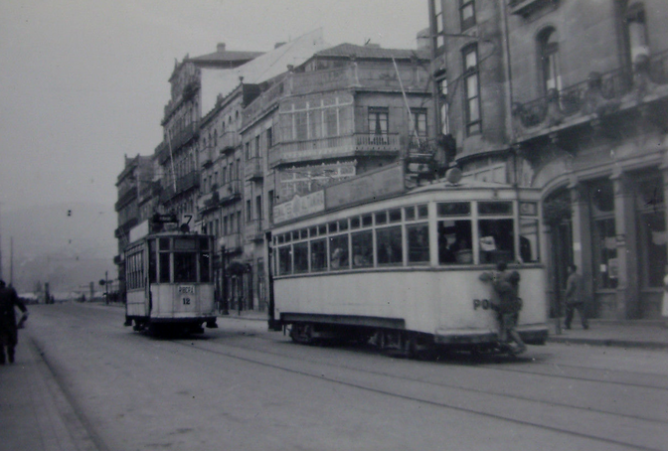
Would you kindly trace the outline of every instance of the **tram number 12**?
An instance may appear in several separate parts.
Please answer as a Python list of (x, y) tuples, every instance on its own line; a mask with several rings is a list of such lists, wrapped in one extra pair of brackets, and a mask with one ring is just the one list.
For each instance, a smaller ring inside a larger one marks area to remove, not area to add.
[(183, 305), (190, 305), (191, 303), (191, 299), (188, 297), (183, 297), (182, 299)]

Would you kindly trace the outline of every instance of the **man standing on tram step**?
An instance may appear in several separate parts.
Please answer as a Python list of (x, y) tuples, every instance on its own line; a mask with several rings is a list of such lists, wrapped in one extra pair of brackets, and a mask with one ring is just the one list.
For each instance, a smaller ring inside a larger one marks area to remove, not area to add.
[(569, 276), (567, 280), (567, 286), (565, 294), (566, 308), (565, 329), (571, 329), (571, 324), (575, 310), (577, 309), (581, 320), (582, 326), (585, 330), (589, 328), (585, 310), (583, 283), (582, 277), (577, 271), (577, 265), (571, 264), (568, 268)]
[(507, 273), (505, 271), (507, 267), (505, 262), (499, 262), (497, 265), (497, 271), (491, 273), (483, 273), (479, 278), (484, 281), (490, 281), (498, 297), (498, 303), (495, 308), (498, 312), (499, 330), (499, 335), (500, 341), (505, 347), (509, 338), (517, 345), (509, 350), (511, 354), (517, 355), (526, 351), (526, 346), (516, 329), (520, 311), (522, 307), (522, 302), (519, 296), (519, 286), (520, 276), (518, 272), (514, 271)]
[[(0, 279), (0, 365), (5, 365), (5, 346), (7, 349), (9, 363), (14, 363), (15, 353), (15, 347), (18, 341), (18, 330), (26, 320), (28, 316), (27, 310), (24, 304), (18, 297), (17, 293), (13, 287), (7, 287), (4, 281)], [(18, 307), (23, 314), (17, 325), (14, 307)]]

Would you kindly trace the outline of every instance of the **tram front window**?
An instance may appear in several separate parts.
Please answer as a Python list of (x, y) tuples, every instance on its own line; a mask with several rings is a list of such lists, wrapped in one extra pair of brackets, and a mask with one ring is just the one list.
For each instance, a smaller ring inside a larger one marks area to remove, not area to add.
[(160, 266), (159, 271), (159, 283), (170, 283), (170, 252), (161, 252), (159, 255), (159, 262)]
[(176, 283), (191, 282), (197, 282), (196, 261), (197, 253), (187, 252), (174, 252), (174, 280)]
[(211, 256), (208, 252), (202, 252), (200, 255), (200, 270), (201, 278), (200, 282), (207, 283), (211, 282), (210, 266)]

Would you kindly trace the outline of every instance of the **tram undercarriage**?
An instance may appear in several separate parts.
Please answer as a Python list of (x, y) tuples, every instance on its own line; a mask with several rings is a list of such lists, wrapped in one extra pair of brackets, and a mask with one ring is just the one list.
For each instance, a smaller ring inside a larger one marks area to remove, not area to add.
[(204, 334), (204, 327), (209, 328), (218, 328), (216, 321), (216, 317), (203, 317), (195, 319), (191, 318), (175, 319), (136, 317), (126, 316), (126, 320), (124, 326), (128, 327), (132, 326), (133, 330), (137, 332), (146, 332), (150, 334), (165, 334), (174, 333), (183, 335), (196, 334)]
[[(382, 352), (396, 353), (411, 358), (421, 358), (449, 352), (466, 352), (472, 354), (484, 354), (513, 353), (513, 348), (509, 344), (500, 342), (496, 332), (488, 331), (462, 331), (448, 335), (438, 334), (430, 334), (402, 329), (375, 327), (368, 325), (335, 324), (324, 322), (294, 321), (288, 323), (283, 321), (283, 326), (293, 341), (300, 344), (369, 344), (374, 346)], [(547, 328), (529, 327), (520, 327), (519, 333), (525, 343), (533, 345), (544, 345), (547, 338)], [(362, 318), (358, 318), (356, 323), (364, 323)], [(378, 322), (377, 318), (370, 322)]]

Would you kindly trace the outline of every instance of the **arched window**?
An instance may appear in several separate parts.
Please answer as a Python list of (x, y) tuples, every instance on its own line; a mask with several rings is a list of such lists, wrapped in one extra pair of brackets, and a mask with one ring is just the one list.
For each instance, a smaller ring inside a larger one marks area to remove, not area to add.
[(635, 63), (638, 56), (643, 55), (649, 56), (649, 49), (647, 35), (645, 9), (642, 3), (638, 2), (631, 5), (627, 8), (625, 17), (626, 27), (626, 36), (630, 60), (631, 64)]
[(538, 36), (539, 64), (543, 93), (547, 94), (550, 90), (555, 89), (558, 91), (562, 89), (559, 62), (559, 53), (558, 36), (555, 29), (550, 27), (542, 31)]

